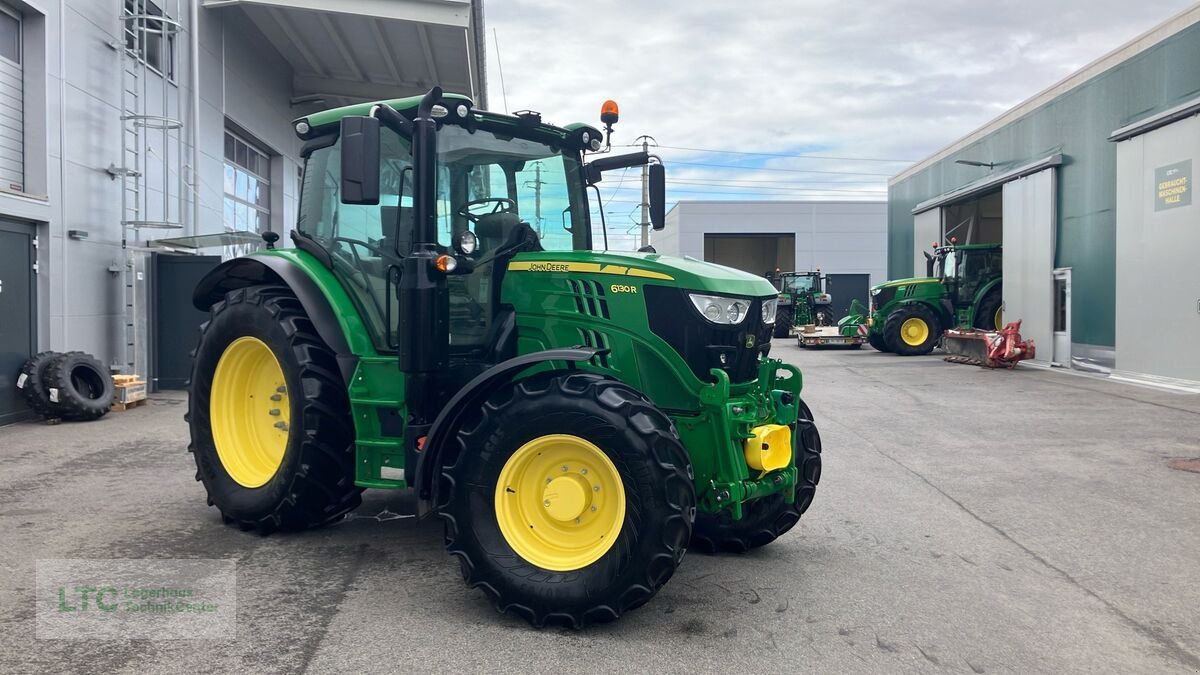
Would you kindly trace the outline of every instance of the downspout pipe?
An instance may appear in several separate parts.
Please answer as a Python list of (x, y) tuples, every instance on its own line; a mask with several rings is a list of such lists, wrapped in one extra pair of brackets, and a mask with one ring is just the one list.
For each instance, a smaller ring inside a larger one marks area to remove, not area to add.
[(199, 229), (201, 209), (199, 189), (200, 153), (199, 144), (200, 128), (200, 113), (201, 109), (199, 92), (200, 82), (200, 61), (199, 28), (200, 4), (202, 0), (191, 0), (189, 7), (189, 17), (190, 37), (189, 41), (191, 66), (190, 71), (191, 87), (191, 154), (192, 210), (190, 228), (190, 235), (195, 236), (199, 234)]

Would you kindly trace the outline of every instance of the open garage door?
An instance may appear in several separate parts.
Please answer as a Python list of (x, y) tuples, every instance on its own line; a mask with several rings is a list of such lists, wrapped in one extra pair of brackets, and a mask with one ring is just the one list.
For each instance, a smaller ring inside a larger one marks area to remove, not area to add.
[(795, 259), (795, 234), (732, 235), (704, 234), (704, 261), (712, 262), (759, 275), (771, 273), (778, 269), (782, 271), (794, 271)]
[(1022, 319), (1022, 337), (1033, 339), (1038, 349), (1038, 362), (1049, 363), (1053, 353), (1055, 291), (1054, 268), (1056, 237), (1056, 173), (1053, 167), (1003, 184), (1003, 292), (1005, 321)]
[(942, 225), (942, 208), (935, 207), (929, 210), (916, 214), (914, 220), (914, 256), (913, 277), (926, 277), (927, 269), (925, 253), (931, 253), (931, 244), (935, 241), (941, 241)]

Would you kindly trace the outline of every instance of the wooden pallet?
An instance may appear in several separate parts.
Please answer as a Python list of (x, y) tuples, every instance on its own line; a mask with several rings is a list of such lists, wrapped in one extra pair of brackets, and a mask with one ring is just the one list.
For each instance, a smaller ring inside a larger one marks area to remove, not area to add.
[(132, 401), (128, 403), (123, 403), (118, 401), (114, 401), (111, 406), (111, 410), (115, 412), (121, 412), (143, 406), (148, 402), (146, 398), (140, 400)]

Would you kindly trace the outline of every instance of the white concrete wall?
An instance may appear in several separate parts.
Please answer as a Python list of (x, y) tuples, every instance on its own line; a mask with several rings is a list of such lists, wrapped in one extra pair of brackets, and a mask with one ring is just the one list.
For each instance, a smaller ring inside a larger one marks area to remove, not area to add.
[[(122, 265), (121, 184), (105, 171), (111, 165), (121, 166), (121, 52), (112, 46), (119, 41), (121, 0), (33, 0), (8, 3), (24, 14), (27, 173), (24, 194), (0, 193), (0, 218), (31, 222), (39, 238), (37, 333), (39, 349), (84, 349), (108, 364), (124, 360), (120, 342), (123, 307), (122, 277), (107, 270)], [(223, 135), (227, 120), (242, 128), (277, 156), (272, 163), (272, 229), (285, 232), (294, 223), (299, 143), (290, 129), (290, 120), (310, 110), (290, 106), (292, 70), (238, 10), (200, 9), (201, 24), (197, 32), (188, 25), (187, 0), (178, 15), (188, 33), (176, 49), (176, 82), (165, 85), (177, 92), (182, 111), (173, 108), (167, 113), (183, 118), (182, 147), (172, 142), (164, 151), (182, 155), (190, 168), (190, 74), (188, 39), (200, 39), (201, 160), (197, 175), (201, 215), (198, 223), (191, 222), (190, 196), (183, 201), (183, 229), (128, 231), (128, 244), (134, 248), (161, 237), (220, 232), (223, 228)], [(162, 77), (149, 75), (150, 112), (157, 112)], [(145, 364), (146, 328), (144, 314), (139, 324), (140, 362)], [(155, 194), (147, 217), (161, 216), (161, 193)], [(160, 167), (149, 165), (147, 183), (159, 183)], [(68, 239), (68, 230), (87, 230), (86, 240)], [(178, 197), (179, 176), (171, 175), (171, 196)], [(171, 219), (180, 219), (176, 200), (172, 200)]]
[(887, 206), (885, 202), (851, 201), (680, 201), (666, 216), (667, 227), (662, 232), (652, 232), (651, 241), (659, 253), (704, 258), (704, 234), (795, 234), (795, 265), (797, 270), (819, 269), (828, 274), (870, 274), (872, 285), (885, 281), (887, 273)]

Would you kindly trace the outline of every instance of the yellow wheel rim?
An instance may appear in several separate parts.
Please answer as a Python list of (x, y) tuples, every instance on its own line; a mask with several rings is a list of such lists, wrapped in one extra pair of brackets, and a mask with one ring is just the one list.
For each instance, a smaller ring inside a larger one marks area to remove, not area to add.
[(591, 442), (573, 435), (553, 434), (536, 438), (524, 444), (508, 459), (500, 473), (495, 492), (495, 511), (500, 529), (506, 541), (521, 558), (543, 569), (566, 572), (583, 568), (595, 562), (611, 548), (619, 535), (625, 516), (625, 493), (619, 472), (605, 453)]
[(900, 330), (901, 337), (905, 344), (911, 346), (919, 346), (925, 343), (929, 336), (930, 332), (928, 324), (922, 319), (916, 317), (912, 317), (904, 321)]
[(247, 488), (257, 488), (268, 482), (280, 468), (289, 438), (290, 416), (289, 399), (283, 371), (278, 360), (268, 346), (257, 338), (246, 336), (236, 339), (226, 348), (218, 362), (212, 381), (209, 411), (213, 437), (221, 464), (234, 481)]
[(998, 331), (1003, 328), (1003, 310), (1002, 306), (998, 306), (994, 314), (994, 318), (995, 328)]

